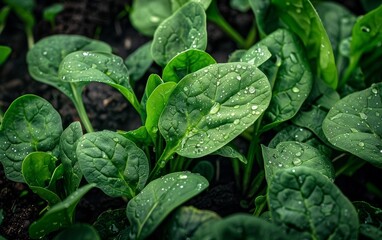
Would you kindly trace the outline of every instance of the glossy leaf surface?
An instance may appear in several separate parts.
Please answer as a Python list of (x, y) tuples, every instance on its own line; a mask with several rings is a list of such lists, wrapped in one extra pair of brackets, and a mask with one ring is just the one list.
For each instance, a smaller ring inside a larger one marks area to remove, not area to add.
[(158, 179), (151, 181), (137, 196), (130, 200), (127, 206), (126, 213), (131, 225), (131, 231), (130, 235), (132, 239), (144, 239), (149, 236), (171, 211), (186, 201), (203, 191), (208, 185), (207, 179), (199, 175), (187, 172), (175, 172), (166, 175)]
[(182, 7), (171, 16), (161, 23), (155, 33), (152, 45), (152, 55), (156, 63), (162, 66), (166, 65), (171, 59), (181, 52), (188, 49), (194, 49), (205, 50), (207, 45), (206, 16), (204, 9), (199, 3), (189, 2)]
[(167, 143), (169, 148), (183, 156), (190, 157), (198, 157), (206, 155), (215, 151), (228, 143), (256, 121), (261, 114), (268, 106), (271, 96), (269, 83), (265, 75), (259, 70), (251, 64), (245, 63), (228, 63), (211, 65), (185, 77), (179, 82), (170, 97), (167, 105), (164, 109), (159, 121), (159, 128)]
[(172, 81), (173, 82), (178, 82), (185, 76), (200, 69), (208, 66), (209, 65), (217, 63), (209, 54), (203, 51), (195, 49), (190, 49), (180, 53), (170, 60), (163, 70), (162, 78), (166, 82)]
[(322, 126), (325, 135), (331, 144), (341, 149), (351, 153), (369, 162), (378, 167), (382, 167), (382, 143), (381, 139), (382, 135), (382, 126), (381, 121), (382, 111), (380, 106), (382, 105), (382, 83), (373, 85), (369, 88), (362, 91), (356, 92), (348, 95), (336, 103), (334, 107), (330, 110), (325, 119)]
[(51, 104), (44, 99), (37, 96), (28, 94), (17, 98), (9, 107), (4, 116), (0, 131), (0, 160), (3, 164), (5, 173), (9, 180), (20, 182), (24, 181), (21, 171), (22, 160), (30, 153), (36, 151), (42, 151), (46, 152), (53, 151), (58, 144), (59, 138), (62, 132), (62, 127), (61, 118), (58, 112), (53, 108)]
[(117, 133), (108, 131), (97, 132), (85, 134), (78, 142), (76, 153), (78, 158), (79, 164), (86, 180), (91, 183), (96, 183), (99, 188), (108, 195), (114, 197), (124, 196), (130, 198), (134, 197), (136, 193), (143, 188), (147, 180), (149, 168), (147, 158), (143, 151), (137, 147), (134, 143)]
[(277, 171), (272, 179), (269, 186), (268, 193), (269, 202), (272, 219), (277, 225), (281, 225), (291, 233), (297, 233), (300, 239), (357, 239), (359, 223), (357, 213), (354, 207), (351, 203), (333, 183), (326, 177), (313, 169), (302, 167), (296, 167), (294, 168)]
[(291, 168), (297, 166), (302, 166), (310, 168), (317, 172), (321, 173), (327, 177), (332, 181), (334, 181), (335, 175), (334, 169), (332, 164), (330, 160), (317, 149), (305, 143), (293, 142), (282, 142), (277, 145), (275, 149), (262, 146), (262, 151), (267, 182), (271, 182), (272, 179), (276, 172), (282, 169), (286, 169)]

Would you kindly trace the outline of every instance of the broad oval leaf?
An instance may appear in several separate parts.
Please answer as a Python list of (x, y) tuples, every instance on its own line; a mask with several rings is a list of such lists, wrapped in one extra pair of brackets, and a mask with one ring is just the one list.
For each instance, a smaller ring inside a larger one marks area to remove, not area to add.
[(52, 207), (38, 220), (32, 223), (29, 227), (29, 236), (34, 239), (41, 238), (50, 233), (62, 228), (72, 225), (76, 206), (84, 195), (91, 189), (96, 185), (94, 184), (89, 184), (80, 188), (70, 195), (63, 201), (57, 204)]
[(0, 160), (3, 164), (5, 173), (8, 179), (19, 182), (24, 182), (21, 170), (22, 166), (22, 162), (27, 155), (32, 152), (37, 151), (47, 152), (52, 151), (57, 147), (62, 130), (63, 131), (60, 114), (53, 108), (51, 104), (44, 99), (35, 95), (27, 94), (16, 99), (9, 107), (4, 116), (0, 131)]
[(334, 168), (330, 160), (317, 149), (313, 147), (306, 143), (293, 142), (282, 142), (277, 145), (275, 149), (266, 147), (262, 145), (262, 151), (267, 182), (271, 182), (273, 177), (278, 170), (291, 168), (297, 166), (302, 166), (310, 168), (326, 176), (332, 181), (334, 181), (335, 175)]
[(329, 142), (336, 147), (353, 154), (378, 167), (382, 167), (382, 126), (381, 121), (382, 111), (380, 106), (382, 105), (382, 83), (373, 85), (369, 88), (362, 91), (356, 92), (348, 95), (336, 103), (332, 109), (329, 112), (324, 120), (322, 125), (323, 131)]
[(189, 2), (183, 6), (170, 17), (163, 21), (155, 32), (151, 50), (154, 61), (159, 65), (164, 66), (174, 57), (181, 52), (188, 49), (194, 49), (205, 50), (207, 46), (206, 14), (203, 8), (200, 4), (193, 2)]
[(150, 67), (152, 64), (153, 60), (151, 54), (151, 40), (140, 47), (127, 57), (124, 62), (127, 67), (128, 70), (129, 68), (129, 74), (131, 81), (135, 82), (139, 80), (146, 72)]
[[(255, 50), (259, 46), (266, 46), (273, 56), (258, 68), (263, 71), (268, 78), (272, 86), (272, 99), (269, 107), (265, 113), (265, 123), (261, 131), (265, 131), (280, 123), (290, 119), (297, 113), (310, 92), (312, 87), (313, 79), (309, 64), (305, 55), (304, 49), (295, 35), (287, 30), (283, 29), (279, 29), (269, 35), (254, 46)], [(263, 50), (259, 54), (266, 55)]]
[(155, 145), (157, 143), (158, 127), (158, 122), (161, 114), (168, 101), (168, 99), (176, 85), (176, 83), (172, 82), (169, 82), (158, 85), (148, 98), (146, 105), (147, 117), (145, 122), (145, 126), (149, 135), (152, 139)]
[(206, 179), (200, 175), (187, 172), (174, 172), (166, 175), (149, 183), (137, 196), (130, 200), (127, 206), (126, 213), (131, 225), (131, 230), (130, 235), (131, 239), (144, 239), (149, 236), (166, 217), (170, 212), (180, 205), (201, 192), (208, 187), (208, 183)]
[(308, 58), (311, 62), (313, 71), (321, 77), (324, 82), (334, 89), (337, 87), (338, 81), (337, 70), (332, 47), (329, 38), (323, 25), (315, 9), (309, 0), (286, 1), (280, 0), (272, 0), (272, 4), (276, 7), (278, 16), (285, 24), (290, 29), (299, 36), (308, 51)]
[(143, 151), (137, 147), (134, 143), (117, 133), (108, 131), (87, 133), (79, 140), (76, 152), (80, 167), (86, 180), (91, 183), (96, 183), (99, 188), (108, 195), (114, 197), (124, 196), (130, 198), (134, 197), (144, 186), (148, 177), (149, 167), (147, 158)]
[(228, 63), (224, 64), (217, 64), (211, 65), (185, 77), (177, 84), (170, 97), (167, 105), (163, 111), (159, 121), (159, 128), (166, 141), (169, 148), (183, 156), (192, 158), (204, 156), (215, 151), (225, 145), (241, 133), (255, 122), (268, 106), (271, 98), (271, 90), (268, 80), (264, 74), (251, 64), (245, 63)]
[(277, 171), (271, 181), (268, 188), (268, 197), (272, 220), (277, 224), (282, 226), (291, 233), (296, 233), (300, 239), (357, 239), (359, 223), (357, 213), (354, 207), (351, 203), (333, 183), (326, 177), (313, 169), (304, 167), (296, 167)]
[(276, 225), (261, 218), (256, 217), (248, 214), (236, 214), (227, 217), (223, 219), (215, 221), (210, 221), (201, 226), (196, 232), (193, 239), (204, 240), (217, 240), (222, 239), (239, 240), (248, 239), (246, 240), (264, 239), (281, 240), (290, 239), (287, 234), (283, 232), (281, 228)]
[(56, 164), (57, 158), (51, 154), (43, 152), (32, 152), (26, 156), (22, 163), (22, 173), (24, 177), (25, 182), (30, 186), (46, 187), (47, 188), (49, 187), (52, 176), (56, 168)]
[(180, 53), (170, 60), (163, 70), (162, 78), (166, 82), (172, 81), (173, 82), (178, 82), (185, 76), (200, 69), (208, 66), (209, 65), (217, 63), (209, 54), (203, 51), (195, 49), (189, 49)]
[(28, 51), (27, 56), (28, 69), (31, 76), (35, 79), (58, 88), (73, 100), (74, 98), (73, 91), (68, 83), (62, 82), (58, 75), (59, 65), (66, 55), (79, 50), (88, 51), (94, 51), (111, 52), (111, 47), (107, 44), (103, 42), (76, 35), (54, 35), (45, 38), (39, 41)]
[(73, 192), (79, 187), (82, 177), (82, 173), (77, 159), (76, 150), (78, 141), (83, 134), (82, 128), (80, 122), (73, 122), (64, 130), (60, 138), (60, 159), (62, 163), (64, 170), (64, 186), (68, 195)]
[(129, 81), (129, 73), (122, 59), (119, 57), (110, 53), (100, 52), (78, 51), (66, 56), (62, 61), (59, 68), (58, 74), (61, 81), (71, 83), (77, 83), (81, 85), (85, 85), (94, 82), (99, 82), (107, 84), (117, 89), (132, 105), (140, 115), (144, 114), (139, 102), (137, 99)]

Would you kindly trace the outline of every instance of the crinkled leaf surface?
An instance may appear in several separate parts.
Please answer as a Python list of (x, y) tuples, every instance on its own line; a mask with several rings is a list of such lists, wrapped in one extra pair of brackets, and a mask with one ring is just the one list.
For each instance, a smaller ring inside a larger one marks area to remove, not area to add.
[(356, 92), (348, 95), (336, 103), (334, 107), (330, 110), (325, 119), (322, 126), (324, 133), (327, 138), (334, 146), (351, 153), (369, 162), (378, 167), (382, 167), (382, 139), (382, 124), (381, 120), (382, 112), (381, 108), (382, 104), (382, 83), (373, 85), (369, 88), (362, 91)]
[(76, 83), (84, 85), (94, 82), (99, 82), (107, 84), (117, 89), (132, 105), (136, 109), (138, 113), (142, 113), (139, 101), (137, 99), (129, 81), (129, 74), (128, 70), (124, 64), (123, 60), (119, 57), (110, 53), (100, 52), (78, 51), (66, 56), (62, 61), (59, 68), (59, 77), (63, 82)]
[(151, 41), (148, 42), (141, 46), (126, 58), (124, 62), (127, 67), (131, 81), (135, 82), (139, 80), (146, 72), (152, 64), (153, 60), (151, 54)]
[(257, 44), (266, 46), (272, 55), (270, 59), (260, 66), (259, 69), (263, 71), (268, 78), (273, 88), (272, 91), (272, 99), (269, 107), (265, 113), (265, 117), (266, 125), (262, 127), (264, 131), (282, 122), (290, 119), (296, 114), (307, 97), (312, 87), (313, 79), (309, 64), (305, 55), (304, 49), (295, 35), (287, 30), (279, 29), (269, 35)]
[(163, 70), (162, 78), (166, 82), (172, 81), (173, 82), (178, 82), (185, 76), (200, 69), (212, 64), (215, 64), (216, 62), (209, 54), (203, 51), (195, 49), (189, 49), (180, 53), (170, 60)]
[(206, 240), (218, 240), (223, 239), (238, 240), (249, 239), (247, 240), (264, 239), (271, 239), (276, 240), (289, 239), (287, 235), (283, 232), (281, 228), (272, 223), (260, 218), (247, 214), (235, 214), (219, 220), (215, 221), (210, 221), (203, 225), (196, 232), (193, 239)]
[(130, 235), (132, 239), (144, 239), (149, 236), (166, 217), (170, 212), (180, 205), (201, 192), (208, 186), (207, 180), (202, 176), (188, 172), (175, 172), (166, 175), (149, 183), (137, 196), (130, 200), (127, 206), (126, 213), (131, 225), (131, 230)]
[(176, 240), (193, 239), (193, 236), (197, 230), (200, 226), (207, 222), (217, 220), (221, 218), (214, 212), (206, 210), (200, 210), (195, 208), (191, 206), (181, 207), (173, 213), (169, 223), (166, 227), (166, 238), (169, 239)]
[(170, 97), (167, 105), (163, 111), (159, 121), (159, 128), (167, 143), (166, 147), (174, 151), (183, 156), (194, 158), (203, 156), (213, 152), (225, 145), (254, 123), (265, 109), (268, 107), (271, 96), (271, 91), (269, 83), (265, 75), (259, 70), (251, 64), (245, 63), (228, 63), (224, 64), (217, 64), (211, 65), (185, 77), (177, 84)]
[(145, 124), (148, 133), (152, 139), (155, 144), (156, 144), (158, 132), (158, 122), (161, 114), (168, 101), (168, 99), (177, 84), (173, 82), (168, 82), (160, 85), (152, 92), (148, 99), (146, 104), (147, 116)]
[(188, 49), (194, 49), (205, 50), (207, 45), (206, 16), (204, 9), (200, 4), (193, 2), (189, 2), (183, 6), (170, 17), (163, 21), (155, 32), (151, 50), (154, 61), (159, 65), (164, 66), (174, 57), (181, 52)]
[(89, 184), (80, 188), (76, 191), (70, 195), (63, 201), (55, 205), (51, 208), (38, 220), (32, 223), (29, 228), (29, 236), (34, 239), (41, 238), (48, 234), (61, 228), (66, 227), (72, 225), (76, 206), (84, 195), (91, 189), (96, 185), (94, 184)]
[(288, 28), (298, 35), (306, 47), (308, 55), (308, 59), (310, 60), (313, 72), (317, 73), (322, 79), (327, 84), (334, 89), (336, 88), (338, 83), (337, 70), (333, 53), (333, 50), (329, 38), (321, 21), (315, 9), (309, 0), (284, 1), (282, 0), (272, 0), (272, 5), (276, 7), (278, 15)]
[(272, 179), (275, 174), (278, 170), (291, 168), (297, 166), (302, 166), (310, 168), (326, 176), (332, 181), (334, 181), (335, 175), (334, 168), (330, 160), (317, 149), (313, 147), (306, 143), (294, 142), (291, 141), (287, 142), (282, 142), (277, 145), (275, 149), (266, 147), (262, 145), (262, 151), (267, 182), (269, 183)]
[(9, 107), (4, 116), (0, 131), (0, 160), (4, 167), (7, 178), (13, 181), (22, 182), (24, 181), (21, 171), (22, 160), (30, 153), (36, 151), (42, 151), (46, 152), (53, 151), (58, 144), (59, 138), (62, 132), (62, 127), (61, 118), (58, 112), (53, 108), (51, 104), (44, 99), (34, 95), (27, 94), (16, 99)]
[(64, 171), (64, 185), (68, 195), (73, 192), (77, 189), (81, 181), (82, 177), (82, 173), (77, 159), (76, 150), (78, 141), (83, 134), (82, 128), (80, 122), (73, 122), (64, 130), (60, 138), (60, 159), (63, 165)]
[(359, 223), (357, 213), (354, 207), (351, 203), (333, 183), (326, 177), (313, 169), (304, 167), (297, 167), (281, 170), (276, 172), (269, 185), (268, 192), (268, 197), (272, 220), (278, 225), (282, 226), (291, 233), (298, 233), (299, 239), (357, 239)]
[(81, 50), (86, 51), (94, 51), (111, 52), (111, 47), (107, 44), (100, 41), (90, 39), (82, 36), (72, 35), (53, 35), (55, 36), (50, 36), (38, 41), (28, 53), (27, 56), (28, 69), (31, 76), (37, 80), (53, 86), (59, 89), (72, 99), (74, 98), (70, 84), (66, 82), (62, 82), (58, 75), (59, 66), (64, 57), (70, 53)]
[(108, 131), (87, 133), (79, 140), (76, 152), (80, 167), (86, 180), (91, 183), (96, 183), (99, 188), (108, 195), (113, 197), (124, 196), (130, 198), (134, 197), (136, 193), (143, 188), (148, 177), (149, 167), (147, 158), (144, 152), (131, 141), (117, 133)]

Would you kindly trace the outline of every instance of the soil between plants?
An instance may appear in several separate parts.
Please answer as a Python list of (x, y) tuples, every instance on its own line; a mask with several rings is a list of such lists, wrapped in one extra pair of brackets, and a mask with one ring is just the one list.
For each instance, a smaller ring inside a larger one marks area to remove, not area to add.
[[(51, 2), (39, 0), (35, 12), (37, 20), (34, 33), (35, 41), (52, 34), (77, 34), (100, 39), (110, 44), (115, 54), (125, 58), (138, 47), (150, 39), (137, 32), (132, 28), (128, 18), (115, 17), (121, 12), (126, 1), (122, 0), (98, 0), (92, 1), (82, 0), (58, 1), (64, 4), (65, 10), (58, 15), (54, 29), (48, 23), (42, 20), (42, 10), (48, 6)], [(32, 93), (47, 99), (59, 112), (62, 118), (64, 127), (68, 126), (71, 122), (79, 120), (77, 113), (69, 99), (59, 91), (45, 84), (35, 81), (29, 76), (25, 59), (27, 51), (27, 45), (22, 23), (11, 13), (8, 23), (0, 37), (0, 44), (10, 46), (13, 51), (9, 59), (0, 69), (0, 109), (4, 112), (13, 100), (26, 93)], [(5, 178), (2, 166), (0, 166), (0, 207), (3, 211), (4, 219), (0, 227), (0, 235), (10, 239), (29, 239), (27, 230), (30, 224), (39, 218), (39, 213), (45, 206), (44, 201), (30, 191), (26, 185), (9, 181)], [(108, 86), (100, 84), (91, 84), (84, 89), (83, 97), (90, 120), (96, 130), (131, 130), (140, 126), (140, 120), (134, 110), (118, 92)], [(240, 204), (241, 197), (235, 186), (234, 179), (229, 161), (223, 159), (216, 159), (213, 164), (219, 163), (221, 171), (220, 177), (213, 181), (208, 191), (193, 199), (189, 203), (199, 208), (212, 210), (223, 216), (244, 210)], [(127, 204), (122, 198), (110, 198), (97, 189), (92, 189), (80, 203), (77, 209), (76, 218), (78, 222), (93, 223), (101, 212), (110, 209), (124, 208)], [(365, 167), (351, 177), (340, 177), (336, 182), (344, 193), (352, 200), (365, 200), (381, 208), (381, 199), (367, 191), (365, 187), (367, 180), (378, 179), (378, 170), (373, 167)], [(208, 37), (209, 41), (207, 51), (219, 62), (226, 62), (230, 53), (237, 49), (235, 43), (213, 24), (208, 23)], [(252, 25), (253, 18), (251, 13), (243, 14), (229, 8), (229, 0), (219, 0), (219, 9), (228, 22), (244, 36)], [(144, 83), (138, 82), (135, 86), (139, 96), (143, 93)], [(347, 1), (351, 9), (358, 11), (360, 6), (354, 5), (353, 1)], [(159, 73), (160, 69), (154, 64), (148, 72), (152, 73)], [(132, 1), (127, 1), (130, 6)]]

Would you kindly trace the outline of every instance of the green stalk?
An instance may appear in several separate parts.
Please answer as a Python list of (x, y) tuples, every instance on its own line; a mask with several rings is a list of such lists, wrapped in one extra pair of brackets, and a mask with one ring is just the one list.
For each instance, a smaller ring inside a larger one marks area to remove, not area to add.
[(26, 26), (25, 31), (27, 38), (28, 45), (28, 49), (31, 49), (34, 45), (34, 40), (32, 28), (27, 27)]
[(217, 6), (216, 0), (213, 0), (210, 5), (206, 12), (207, 14), (207, 19), (212, 22), (216, 24), (218, 26), (231, 38), (242, 48), (245, 48), (246, 44), (245, 40), (221, 15)]
[(81, 95), (81, 90), (76, 89), (74, 85), (72, 84), (70, 84), (73, 94), (73, 102), (76, 109), (78, 113), (82, 123), (84, 126), (87, 132), (94, 132), (94, 130), (89, 119), (85, 109)]
[(156, 162), (154, 167), (149, 176), (148, 181), (149, 182), (156, 178), (160, 173), (161, 169), (163, 169), (166, 165), (169, 160), (170, 160), (174, 153), (174, 147), (170, 147), (167, 145), (164, 150), (162, 154), (158, 160)]

